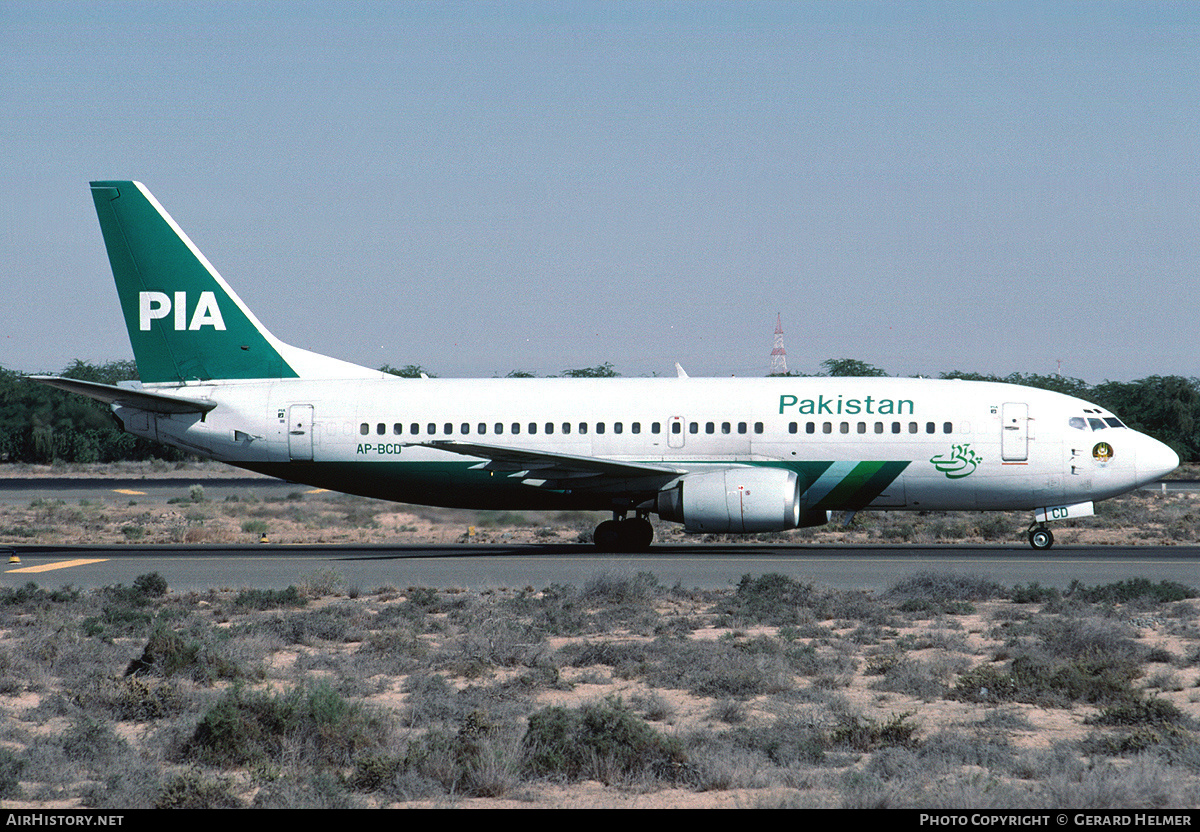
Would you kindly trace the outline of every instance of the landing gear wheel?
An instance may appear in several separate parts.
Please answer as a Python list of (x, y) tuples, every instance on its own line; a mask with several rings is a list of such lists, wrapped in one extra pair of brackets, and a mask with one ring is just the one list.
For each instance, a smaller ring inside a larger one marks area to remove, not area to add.
[(623, 538), (628, 545), (627, 551), (633, 552), (646, 551), (653, 541), (654, 531), (652, 524), (648, 519), (641, 517), (627, 520), (620, 524)]
[(1053, 544), (1054, 538), (1052, 533), (1048, 528), (1041, 527), (1030, 530), (1029, 535), (1029, 541), (1031, 546), (1036, 550), (1048, 550)]
[(593, 533), (593, 542), (600, 551), (621, 553), (644, 551), (648, 549), (653, 539), (653, 527), (648, 519), (640, 517), (634, 519), (605, 521), (599, 524)]
[(593, 532), (593, 543), (600, 551), (615, 552), (619, 550), (621, 538), (621, 531), (617, 520), (608, 520), (599, 524)]

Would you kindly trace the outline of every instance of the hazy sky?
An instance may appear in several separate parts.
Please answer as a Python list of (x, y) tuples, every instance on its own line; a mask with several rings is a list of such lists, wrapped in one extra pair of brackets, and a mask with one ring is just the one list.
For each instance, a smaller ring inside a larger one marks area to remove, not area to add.
[(138, 179), (149, 188), (264, 323), (286, 342), (371, 366), (418, 363), (443, 376), (493, 376), (518, 368), (544, 374), (611, 361), (623, 375), (671, 374), (677, 360), (693, 375), (766, 374), (777, 312), (782, 314), (790, 369), (812, 373), (826, 357), (855, 357), (896, 373), (1055, 371), (1094, 382), (1159, 374), (1200, 375), (1197, 290), (1200, 268), (1200, 3), (803, 3), (17, 3), (0, 1), (0, 160), (8, 189), (0, 217), (0, 366), (23, 371), (57, 371), (71, 360), (132, 357), (87, 184), (90, 179)]

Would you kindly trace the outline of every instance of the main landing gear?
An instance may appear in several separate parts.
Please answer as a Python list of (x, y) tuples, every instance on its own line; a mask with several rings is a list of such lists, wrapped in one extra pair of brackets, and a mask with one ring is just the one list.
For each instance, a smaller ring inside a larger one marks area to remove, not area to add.
[(639, 514), (631, 519), (626, 519), (623, 512), (614, 512), (614, 518), (600, 523), (593, 532), (593, 542), (599, 551), (624, 553), (645, 551), (649, 548), (653, 540), (654, 531), (651, 523), (644, 514)]
[(1053, 545), (1054, 537), (1051, 531), (1043, 524), (1034, 523), (1030, 528), (1028, 534), (1030, 545), (1036, 550), (1047, 550)]

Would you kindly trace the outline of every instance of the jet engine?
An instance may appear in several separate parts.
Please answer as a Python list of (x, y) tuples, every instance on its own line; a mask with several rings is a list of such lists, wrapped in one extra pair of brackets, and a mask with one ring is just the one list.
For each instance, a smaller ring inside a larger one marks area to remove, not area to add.
[(656, 503), (656, 511), (662, 519), (682, 523), (688, 531), (712, 533), (746, 533), (780, 531), (823, 524), (827, 519), (825, 512), (805, 512), (801, 497), (801, 482), (795, 472), (783, 468), (739, 467), (686, 475), (673, 486), (658, 493)]

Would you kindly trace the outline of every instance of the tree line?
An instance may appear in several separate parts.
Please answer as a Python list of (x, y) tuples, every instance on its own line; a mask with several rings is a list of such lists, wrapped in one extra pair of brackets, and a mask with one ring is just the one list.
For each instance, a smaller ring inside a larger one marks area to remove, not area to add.
[[(175, 461), (189, 458), (179, 450), (120, 431), (107, 405), (23, 379), (23, 374), (0, 367), (0, 462), (48, 463), (59, 462), (85, 463), (146, 460), (154, 458)], [(1094, 385), (1068, 376), (1015, 373), (1005, 376), (957, 371), (941, 373), (940, 378), (1002, 382), (1052, 390), (1101, 405), (1119, 416), (1130, 427), (1160, 439), (1172, 447), (1184, 461), (1200, 461), (1200, 378), (1175, 376), (1152, 376), (1131, 382), (1107, 381)], [(76, 359), (59, 374), (66, 377), (111, 384), (138, 378), (135, 363), (125, 360), (95, 364)], [(823, 361), (817, 377), (888, 376), (887, 371), (859, 360), (840, 358)], [(598, 378), (619, 376), (611, 362), (589, 367), (563, 370), (561, 377)], [(378, 369), (402, 377), (435, 377), (433, 373), (417, 364), (397, 368), (386, 365)], [(515, 369), (505, 377), (532, 377), (532, 373)]]

